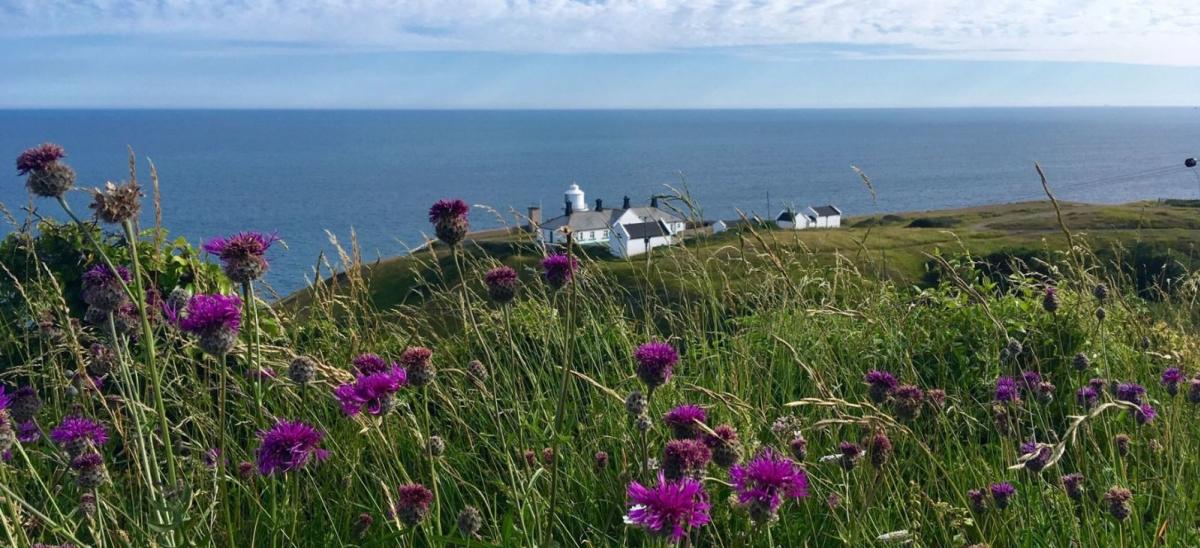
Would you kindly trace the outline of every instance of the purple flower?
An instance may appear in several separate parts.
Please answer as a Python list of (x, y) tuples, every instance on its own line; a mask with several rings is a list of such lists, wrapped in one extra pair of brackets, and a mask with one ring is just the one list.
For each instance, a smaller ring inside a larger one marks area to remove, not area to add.
[(210, 354), (216, 356), (227, 354), (235, 345), (240, 327), (242, 301), (238, 296), (216, 294), (210, 295), (200, 294), (194, 296), (189, 300), (183, 315), (178, 321), (179, 326), (183, 331), (198, 335), (200, 348)]
[(730, 476), (739, 502), (750, 507), (751, 515), (757, 522), (762, 523), (774, 516), (785, 498), (803, 498), (809, 495), (807, 474), (800, 465), (770, 449), (764, 449), (752, 460), (745, 464), (731, 467)]
[(488, 293), (489, 297), (492, 301), (500, 304), (504, 304), (512, 301), (516, 294), (518, 279), (518, 275), (516, 271), (510, 267), (506, 266), (499, 266), (488, 271), (484, 276), (484, 280)]
[(665, 477), (671, 480), (677, 480), (687, 475), (701, 472), (711, 459), (712, 453), (708, 446), (700, 440), (692, 439), (675, 439), (668, 442), (665, 447), (662, 469)]
[(1178, 392), (1179, 384), (1185, 380), (1185, 376), (1182, 370), (1177, 367), (1172, 367), (1165, 370), (1161, 376), (1160, 382), (1171, 396), (1175, 396)]
[(325, 435), (313, 427), (302, 422), (280, 419), (271, 429), (258, 432), (261, 443), (256, 452), (258, 470), (261, 475), (268, 476), (280, 472), (284, 473), (302, 468), (312, 461), (320, 461), (328, 458), (328, 451), (318, 447)]
[(703, 423), (707, 420), (707, 415), (704, 409), (699, 406), (692, 404), (687, 404), (676, 407), (663, 416), (664, 422), (672, 429), (673, 435), (676, 439), (695, 438), (700, 431), (696, 422)]
[(1104, 379), (1098, 378), (1091, 378), (1088, 383), (1091, 387), (1099, 393), (1103, 392), (1108, 385), (1108, 381)]
[(869, 387), (868, 394), (871, 400), (877, 403), (883, 402), (891, 391), (898, 385), (898, 382), (892, 373), (880, 370), (871, 370), (864, 376), (864, 380)]
[(852, 470), (855, 466), (857, 461), (862, 455), (862, 450), (857, 444), (847, 441), (841, 441), (838, 447), (840, 455), (840, 465), (846, 470)]
[(104, 426), (89, 418), (78, 416), (68, 416), (63, 419), (59, 426), (50, 433), (50, 438), (65, 449), (70, 455), (78, 455), (90, 445), (97, 447), (104, 445), (108, 440), (107, 432)]
[(1084, 494), (1084, 475), (1077, 473), (1073, 473), (1062, 476), (1060, 480), (1067, 495), (1072, 499), (1078, 501), (1082, 499)]
[(129, 284), (132, 280), (130, 272), (123, 266), (116, 266), (116, 273), (106, 264), (97, 264), (85, 272), (82, 276), (82, 296), (85, 303), (100, 310), (107, 312), (116, 311), (128, 302), (128, 295), (121, 283)]
[(1086, 386), (1079, 388), (1076, 392), (1076, 398), (1079, 405), (1085, 408), (1089, 408), (1095, 405), (1099, 398), (1099, 393), (1093, 386)]
[(1048, 312), (1053, 313), (1059, 308), (1060, 300), (1056, 288), (1052, 286), (1045, 287), (1042, 304), (1044, 309)]
[(553, 288), (560, 289), (572, 280), (578, 265), (576, 259), (565, 254), (560, 253), (547, 256), (542, 261), (543, 277)]
[(12, 396), (5, 393), (5, 388), (0, 384), (0, 410), (6, 410), (9, 406), (12, 400)]
[(214, 238), (203, 245), (203, 250), (218, 257), (222, 262), (227, 276), (234, 282), (245, 283), (258, 279), (268, 270), (269, 264), (264, 257), (266, 252), (279, 238), (274, 234), (269, 235), (257, 232), (242, 232), (226, 238)]
[(1109, 506), (1109, 512), (1117, 520), (1122, 521), (1128, 518), (1132, 512), (1129, 502), (1132, 500), (1132, 494), (1130, 490), (1114, 486), (1107, 491), (1103, 496), (1104, 500)]
[(21, 422), (17, 424), (17, 437), (18, 441), (24, 444), (28, 444), (36, 442), (40, 439), (41, 435), (40, 428), (36, 422), (32, 420)]
[(995, 401), (1000, 402), (1014, 402), (1020, 400), (1018, 387), (1016, 381), (1011, 377), (999, 377), (996, 382), (995, 387)]
[(979, 489), (972, 489), (967, 492), (967, 496), (970, 501), (971, 509), (977, 513), (983, 513), (987, 508), (987, 501), (985, 493)]
[(898, 416), (903, 419), (912, 419), (919, 416), (925, 397), (925, 393), (917, 386), (908, 384), (895, 387), (892, 391), (892, 395), (893, 399), (892, 404)]
[(1144, 387), (1135, 383), (1121, 383), (1117, 385), (1115, 393), (1118, 400), (1124, 401), (1139, 405), (1143, 403), (1142, 398), (1146, 391)]
[(354, 416), (365, 410), (369, 414), (378, 416), (385, 414), (390, 410), (395, 393), (407, 383), (406, 371), (399, 367), (394, 367), (389, 371), (359, 375), (353, 383), (340, 385), (335, 390), (335, 395), (341, 404), (343, 412), (350, 416)]
[(437, 201), (429, 208), (429, 223), (436, 223), (463, 217), (467, 217), (469, 210), (469, 206), (461, 199), (442, 199)]
[(354, 358), (352, 362), (358, 375), (367, 375), (375, 373), (385, 372), (397, 365), (395, 364), (390, 364), (383, 358), (376, 354), (370, 353), (365, 353)]
[(651, 341), (641, 345), (636, 349), (634, 356), (637, 366), (636, 375), (652, 390), (666, 383), (672, 375), (674, 366), (678, 363), (679, 357), (677, 352), (672, 346), (665, 342)]
[(415, 526), (425, 519), (429, 515), (430, 506), (433, 501), (433, 493), (423, 485), (416, 483), (411, 483), (399, 486), (397, 492), (397, 502), (395, 510), (396, 515), (402, 522), (411, 527)]
[(1021, 376), (1024, 389), (1029, 392), (1033, 392), (1041, 381), (1041, 375), (1036, 371), (1024, 371)]
[(49, 166), (66, 156), (65, 150), (59, 145), (52, 143), (44, 143), (42, 144), (25, 150), (17, 157), (16, 164), (18, 174), (23, 176), (36, 171), (43, 171)]
[(1040, 444), (1032, 440), (1021, 445), (1020, 449), (1024, 462), (1024, 468), (1033, 472), (1039, 472), (1047, 466), (1053, 455), (1053, 447), (1045, 444)]
[(625, 523), (644, 529), (654, 535), (669, 537), (674, 542), (678, 542), (686, 537), (688, 529), (702, 526), (710, 522), (708, 497), (700, 482), (690, 478), (685, 478), (679, 481), (668, 481), (660, 473), (657, 486), (651, 487), (644, 486), (637, 482), (630, 482), (627, 491), (629, 510), (625, 517)]
[(1131, 410), (1136, 422), (1140, 425), (1146, 425), (1153, 421), (1157, 414), (1156, 410), (1148, 403), (1142, 403), (1140, 407), (1135, 410)]
[(1015, 493), (1015, 488), (1009, 483), (1003, 482), (1001, 483), (995, 483), (990, 486), (990, 491), (997, 508), (1002, 510), (1007, 507), (1010, 499)]
[(450, 200), (443, 199), (434, 203), (429, 210), (429, 221), (434, 224), (435, 232), (438, 238), (445, 243), (452, 246), (458, 244), (465, 237), (469, 230), (469, 222), (467, 217), (469, 209), (466, 203), (460, 199)]

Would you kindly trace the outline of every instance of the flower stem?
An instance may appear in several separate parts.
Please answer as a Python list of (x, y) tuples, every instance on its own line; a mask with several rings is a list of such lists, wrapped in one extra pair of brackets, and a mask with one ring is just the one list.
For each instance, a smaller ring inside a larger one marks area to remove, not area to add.
[[(563, 457), (560, 453), (560, 432), (565, 411), (565, 404), (569, 384), (576, 337), (573, 334), (576, 294), (574, 281), (568, 281), (565, 319), (567, 342), (559, 385), (558, 398), (551, 437), (551, 452), (553, 456), (551, 463), (551, 486), (547, 521), (543, 533), (542, 546), (549, 546), (549, 542), (553, 539), (553, 531), (557, 510), (557, 501), (559, 478), (558, 470), (560, 461)], [(567, 241), (567, 256), (571, 256), (571, 239)]]
[(259, 320), (252, 281), (245, 281), (242, 286), (245, 305), (252, 322), (251, 348), (249, 353), (255, 389), (256, 412), (262, 419), (263, 406), (261, 344), (260, 339)]

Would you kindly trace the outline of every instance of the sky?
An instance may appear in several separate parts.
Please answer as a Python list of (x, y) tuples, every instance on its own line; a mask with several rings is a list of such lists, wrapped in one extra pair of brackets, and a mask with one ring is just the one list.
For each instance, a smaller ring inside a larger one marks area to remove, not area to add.
[(0, 108), (804, 108), (1156, 105), (1200, 106), (1200, 2), (1181, 0), (1006, 1), (989, 0), (0, 0)]

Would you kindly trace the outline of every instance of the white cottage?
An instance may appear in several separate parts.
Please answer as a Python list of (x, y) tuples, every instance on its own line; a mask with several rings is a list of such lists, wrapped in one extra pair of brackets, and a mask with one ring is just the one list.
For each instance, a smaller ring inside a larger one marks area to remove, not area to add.
[(659, 208), (657, 198), (652, 198), (649, 206), (632, 206), (628, 197), (624, 198), (621, 208), (606, 208), (602, 200), (597, 199), (593, 208), (588, 209), (584, 191), (575, 183), (564, 193), (564, 214), (546, 221), (538, 226), (540, 240), (545, 244), (562, 245), (566, 244), (566, 230), (568, 226), (576, 245), (607, 245), (615, 256), (626, 257), (640, 254), (655, 247), (673, 244), (676, 236), (686, 228), (686, 222), (673, 213)]
[(842, 211), (834, 205), (823, 205), (825, 206), (809, 207), (811, 226), (818, 228), (836, 228), (840, 226)]
[(798, 213), (791, 207), (780, 212), (775, 219), (775, 223), (778, 227), (783, 229), (800, 230), (810, 227), (810, 218), (806, 215)]

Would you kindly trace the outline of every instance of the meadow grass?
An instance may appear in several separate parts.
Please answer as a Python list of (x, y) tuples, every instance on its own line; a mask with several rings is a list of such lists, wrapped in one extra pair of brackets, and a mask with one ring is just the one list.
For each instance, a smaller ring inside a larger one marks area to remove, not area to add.
[[(707, 413), (699, 438), (726, 424), (739, 434), (734, 449), (742, 464), (768, 449), (799, 461), (808, 481), (807, 497), (786, 498), (767, 521), (752, 519), (754, 509), (737, 501), (731, 473), (712, 462), (691, 473), (704, 487), (710, 521), (683, 529), (682, 543), (700, 546), (823, 546), (907, 543), (924, 546), (1184, 546), (1200, 544), (1196, 358), (1195, 285), (1190, 275), (1157, 301), (1135, 296), (1130, 278), (1108, 276), (1088, 237), (1077, 233), (1073, 249), (1049, 243), (1057, 260), (1035, 273), (1017, 271), (1003, 289), (964, 259), (927, 257), (945, 268), (940, 285), (923, 289), (891, 281), (851, 255), (874, 242), (839, 242), (834, 260), (812, 260), (815, 251), (780, 240), (795, 236), (752, 229), (617, 267), (574, 249), (580, 268), (561, 290), (546, 281), (535, 245), (496, 255), (466, 245), (431, 247), (406, 262), (410, 299), (380, 308), (357, 250), (339, 248), (339, 278), (311, 287), (302, 305), (271, 306), (181, 243), (162, 244), (161, 233), (115, 228), (118, 237), (76, 238), (73, 256), (31, 234), (10, 236), (24, 253), (4, 255), (3, 383), (9, 396), (29, 386), (44, 404), (32, 416), (44, 434), (36, 441), (14, 442), (0, 470), (0, 524), (8, 544), (294, 546), (605, 546), (666, 544), (670, 538), (625, 523), (631, 481), (653, 486), (672, 432), (661, 418), (677, 405), (696, 404)], [(138, 312), (94, 323), (77, 302), (78, 273), (108, 259), (123, 266), (139, 256), (135, 282), (168, 294), (241, 294), (247, 299), (237, 340), (228, 354), (202, 352), (198, 339), (135, 290), (127, 292)], [(380, 414), (344, 412), (334, 389), (355, 380), (353, 361), (366, 352), (407, 366), (407, 382)], [(267, 475), (256, 467), (261, 433), (283, 417), (314, 426), (329, 457)], [(109, 441), (86, 443), (103, 457), (107, 481), (81, 488), (81, 471), (46, 433), (74, 414), (104, 425)], [(680, 354), (669, 381), (650, 392), (639, 377), (635, 349), (650, 341), (665, 341)], [(1158, 416), (1140, 425), (1134, 406), (1106, 387), (1089, 408), (1078, 404), (1075, 393), (1092, 379), (1141, 384)], [(485, 272), (506, 263), (521, 275), (515, 300), (505, 305), (489, 300)], [(1019, 401), (996, 401), (997, 379), (1033, 371), (1054, 387), (1021, 389)], [(873, 393), (865, 376), (878, 369), (925, 395), (915, 408), (899, 389)], [(1016, 491), (1003, 509), (988, 494), (984, 508), (974, 508), (970, 491), (1008, 482)], [(404, 506), (400, 486), (420, 484), (433, 493), (427, 514)], [(116, 361), (101, 383), (91, 382), (95, 343), (112, 352)], [(633, 391), (649, 392), (646, 432), (626, 407)], [(289, 369), (299, 355), (315, 361), (314, 380), (297, 384)], [(1174, 394), (1159, 379), (1173, 365), (1187, 373)], [(1070, 498), (1059, 478), (1082, 473), (1083, 496)], [(1038, 467), (1020, 446), (1032, 440), (1049, 451)], [(479, 530), (459, 531), (460, 513), (477, 508)], [(410, 361), (414, 346), (433, 350), (429, 362)], [(851, 460), (839, 445), (858, 444), (867, 454)], [(890, 440), (890, 451), (869, 450), (879, 433)], [(55, 261), (72, 256), (74, 277)], [(6, 424), (15, 426), (16, 405), (8, 404)], [(803, 459), (793, 450), (799, 437), (807, 443)], [(1128, 435), (1127, 451), (1114, 440)]]

